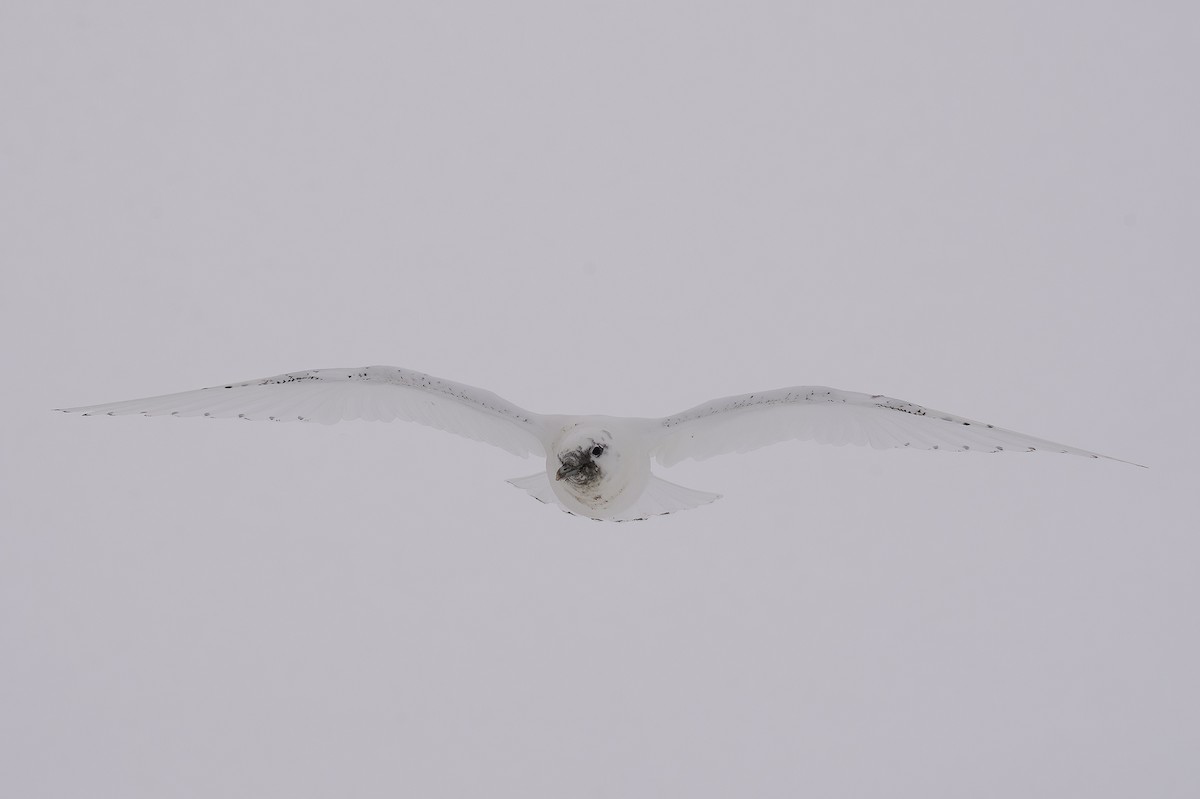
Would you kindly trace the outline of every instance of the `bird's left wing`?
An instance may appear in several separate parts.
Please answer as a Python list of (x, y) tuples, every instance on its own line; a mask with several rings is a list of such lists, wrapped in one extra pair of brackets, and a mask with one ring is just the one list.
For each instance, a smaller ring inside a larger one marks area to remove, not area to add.
[(328, 424), (344, 420), (390, 421), (400, 419), (419, 423), (493, 445), (520, 456), (543, 456), (546, 425), (542, 416), (525, 410), (488, 391), (398, 367), (372, 366), (352, 368), (311, 370), (154, 397), (59, 410), (86, 415), (120, 415), (125, 414), (193, 416), (255, 420), (318, 422)]
[(656, 421), (652, 454), (665, 467), (686, 459), (700, 460), (720, 454), (744, 452), (787, 440), (800, 439), (835, 445), (869, 445), (877, 449), (898, 448), (956, 451), (1050, 451), (1103, 459), (1108, 457), (881, 395), (872, 395), (817, 386), (787, 388), (719, 399)]

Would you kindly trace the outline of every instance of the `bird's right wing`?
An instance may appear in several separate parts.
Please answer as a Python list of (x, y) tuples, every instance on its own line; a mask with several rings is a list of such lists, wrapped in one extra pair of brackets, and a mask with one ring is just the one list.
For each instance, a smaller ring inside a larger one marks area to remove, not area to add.
[(1108, 457), (881, 395), (872, 395), (817, 386), (806, 386), (781, 389), (714, 400), (677, 414), (656, 421), (652, 454), (665, 467), (686, 459), (700, 460), (722, 454), (748, 451), (783, 441), (799, 439), (837, 445), (869, 445), (877, 449), (900, 448), (953, 451), (1050, 451), (1097, 458)]
[(520, 456), (543, 456), (548, 426), (543, 416), (522, 409), (488, 391), (398, 367), (375, 366), (298, 372), (167, 395), (60, 410), (87, 415), (120, 415), (125, 414), (193, 416), (255, 420), (320, 422), (327, 424), (345, 420), (391, 421), (397, 419), (412, 421), (493, 445)]

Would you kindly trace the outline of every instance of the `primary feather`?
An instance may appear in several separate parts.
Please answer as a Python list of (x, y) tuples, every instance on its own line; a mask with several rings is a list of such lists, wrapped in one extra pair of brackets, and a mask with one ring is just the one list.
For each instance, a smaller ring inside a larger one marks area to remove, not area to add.
[(125, 414), (193, 416), (255, 420), (317, 422), (327, 424), (345, 420), (391, 421), (397, 419), (416, 422), (490, 444), (520, 456), (543, 456), (545, 425), (541, 416), (525, 410), (488, 391), (389, 365), (338, 369), (316, 369), (165, 395), (98, 405), (59, 409), (65, 412), (87, 415), (121, 415)]
[(782, 441), (799, 439), (834, 445), (868, 445), (877, 449), (898, 448), (956, 451), (1048, 451), (1098, 458), (1109, 457), (881, 395), (871, 395), (819, 386), (803, 386), (728, 397), (705, 403), (683, 412), (658, 420), (658, 442), (651, 452), (659, 463), (667, 467), (686, 459), (700, 460), (727, 453), (745, 452)]

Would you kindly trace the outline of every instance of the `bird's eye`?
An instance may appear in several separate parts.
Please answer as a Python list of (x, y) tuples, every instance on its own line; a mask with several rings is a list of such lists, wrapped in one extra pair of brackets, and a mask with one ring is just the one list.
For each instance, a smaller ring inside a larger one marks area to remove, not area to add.
[(591, 453), (592, 457), (599, 457), (604, 451), (604, 447), (599, 445), (592, 448)]

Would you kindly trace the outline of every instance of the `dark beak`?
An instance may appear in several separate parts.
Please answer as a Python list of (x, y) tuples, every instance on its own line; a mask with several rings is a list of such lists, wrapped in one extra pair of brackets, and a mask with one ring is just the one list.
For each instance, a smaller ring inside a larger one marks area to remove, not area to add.
[(579, 470), (577, 466), (569, 466), (564, 463), (556, 473), (556, 480), (561, 480), (565, 477)]

